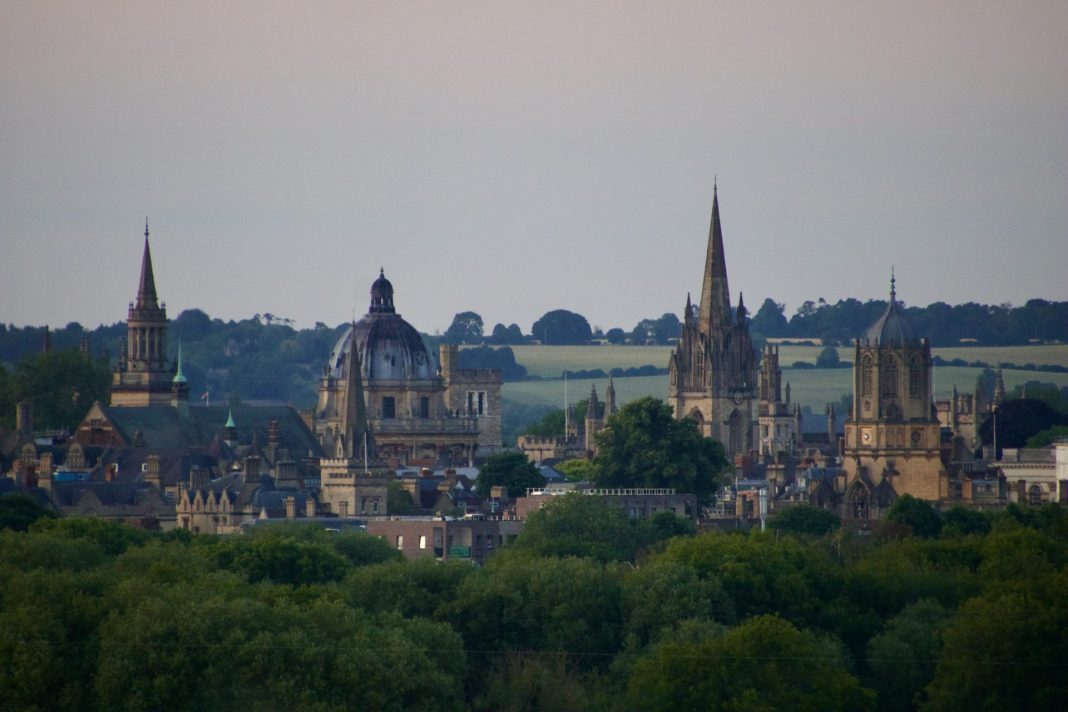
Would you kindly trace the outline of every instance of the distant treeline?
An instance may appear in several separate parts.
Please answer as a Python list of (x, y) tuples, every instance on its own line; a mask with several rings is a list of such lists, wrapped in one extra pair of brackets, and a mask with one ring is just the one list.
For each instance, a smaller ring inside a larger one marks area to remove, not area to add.
[[(906, 306), (905, 313), (917, 334), (928, 338), (933, 346), (955, 346), (972, 343), (979, 345), (1024, 345), (1034, 340), (1051, 341), (1068, 341), (1068, 302), (1053, 302), (1041, 299), (1031, 299), (1023, 307), (969, 303), (953, 306), (939, 301), (925, 307)], [(887, 306), (886, 300), (871, 300), (864, 302), (854, 299), (840, 300), (836, 303), (806, 301), (789, 320), (785, 315), (783, 305), (767, 298), (751, 320), (751, 331), (756, 339), (819, 337), (826, 343), (848, 344), (865, 332)]]

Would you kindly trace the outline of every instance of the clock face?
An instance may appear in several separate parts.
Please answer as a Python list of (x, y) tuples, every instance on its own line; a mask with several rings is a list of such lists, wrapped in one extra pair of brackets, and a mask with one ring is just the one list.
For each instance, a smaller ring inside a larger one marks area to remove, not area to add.
[(920, 444), (922, 437), (922, 431), (918, 430), (911, 431), (911, 442), (913, 446), (917, 446)]
[(873, 440), (873, 432), (869, 429), (863, 429), (861, 432), (861, 442), (865, 445), (871, 445)]

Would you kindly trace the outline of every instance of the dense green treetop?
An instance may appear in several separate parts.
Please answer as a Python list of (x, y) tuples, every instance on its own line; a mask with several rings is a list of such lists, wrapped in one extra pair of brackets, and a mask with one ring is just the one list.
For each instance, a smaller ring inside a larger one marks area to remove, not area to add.
[(523, 452), (502, 452), (490, 456), (480, 468), (475, 488), (480, 497), (489, 497), (494, 486), (504, 486), (512, 499), (525, 495), (526, 489), (545, 486), (545, 479)]
[(579, 345), (588, 343), (592, 335), (592, 330), (586, 318), (579, 314), (561, 309), (557, 309), (546, 313), (532, 325), (531, 332), (532, 337), (547, 345)]
[(695, 494), (699, 502), (706, 504), (721, 486), (728, 463), (721, 444), (701, 435), (696, 424), (690, 419), (676, 420), (669, 406), (657, 399), (647, 397), (628, 403), (609, 419), (606, 429), (597, 434), (598, 453), (594, 461), (597, 469), (595, 481), (601, 487), (624, 487), (675, 488), (678, 492)]
[(483, 331), (484, 327), (482, 317), (476, 313), (469, 310), (455, 315), (450, 326), (443, 335), (444, 342), (454, 344), (480, 344), (484, 341)]

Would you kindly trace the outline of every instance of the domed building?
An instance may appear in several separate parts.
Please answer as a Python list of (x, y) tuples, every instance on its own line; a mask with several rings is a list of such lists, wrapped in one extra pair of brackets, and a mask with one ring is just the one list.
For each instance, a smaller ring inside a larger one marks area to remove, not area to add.
[[(370, 306), (367, 314), (344, 330), (334, 346), (320, 381), (318, 402), (314, 415), (314, 429), (326, 452), (339, 456), (362, 457), (363, 443), (351, 443), (353, 438), (365, 439), (376, 458), (394, 467), (471, 464), (478, 452), (485, 454), (500, 447), (500, 371), (493, 369), (457, 369), (456, 346), (442, 346), (440, 369), (417, 330), (396, 312), (393, 286), (382, 270), (370, 289)], [(350, 371), (358, 369), (357, 379), (350, 379)], [(365, 417), (365, 424), (351, 422)], [(362, 404), (349, 402), (362, 399)]]
[(853, 400), (851, 413), (845, 424), (843, 457), (844, 485), (844, 516), (851, 518), (876, 518), (898, 495), (907, 494), (933, 502), (949, 498), (949, 480), (941, 455), (940, 425), (934, 408), (931, 352), (928, 340), (917, 336), (896, 299), (895, 280), (892, 276), (889, 303), (882, 314), (856, 343), (853, 366)]

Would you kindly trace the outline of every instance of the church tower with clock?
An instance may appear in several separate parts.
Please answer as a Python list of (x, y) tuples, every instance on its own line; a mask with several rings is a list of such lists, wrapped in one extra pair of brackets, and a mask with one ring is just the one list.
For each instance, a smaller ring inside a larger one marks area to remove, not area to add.
[(749, 333), (747, 312), (740, 295), (737, 310), (731, 309), (717, 191), (715, 187), (700, 303), (694, 306), (687, 295), (680, 339), (669, 360), (669, 402), (677, 419), (688, 417), (696, 421), (702, 433), (721, 442), (730, 460), (754, 450), (754, 409), (757, 381), (757, 357)]
[(906, 494), (933, 502), (949, 497), (948, 476), (941, 459), (940, 426), (934, 411), (931, 350), (928, 339), (917, 337), (896, 299), (895, 280), (892, 276), (889, 303), (883, 313), (856, 343), (853, 364), (853, 395), (852, 410), (845, 425), (843, 463), (845, 478), (845, 517), (874, 519), (897, 495)]

